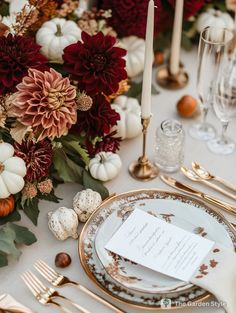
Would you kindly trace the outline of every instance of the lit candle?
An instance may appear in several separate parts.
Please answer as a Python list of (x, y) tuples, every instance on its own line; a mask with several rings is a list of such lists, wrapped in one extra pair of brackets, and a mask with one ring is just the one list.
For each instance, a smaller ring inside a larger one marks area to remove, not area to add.
[(154, 22), (154, 2), (155, 1), (151, 0), (149, 1), (148, 10), (147, 20), (146, 31), (145, 56), (145, 61), (143, 77), (142, 91), (141, 110), (141, 117), (144, 119), (149, 118), (151, 114), (151, 97), (152, 79), (152, 75), (153, 53), (153, 44)]
[(179, 70), (180, 53), (181, 41), (182, 30), (183, 10), (184, 0), (176, 0), (175, 9), (175, 13), (173, 29), (172, 40), (170, 58), (170, 72), (173, 76), (174, 75), (178, 74)]

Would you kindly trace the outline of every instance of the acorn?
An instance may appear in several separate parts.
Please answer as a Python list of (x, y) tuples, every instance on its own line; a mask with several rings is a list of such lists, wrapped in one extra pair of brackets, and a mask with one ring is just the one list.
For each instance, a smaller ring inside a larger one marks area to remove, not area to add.
[(197, 111), (197, 105), (198, 103), (196, 99), (190, 95), (184, 95), (177, 103), (177, 110), (180, 116), (185, 118), (189, 118), (194, 116), (194, 115)]
[(58, 253), (55, 258), (55, 264), (57, 267), (64, 268), (70, 265), (71, 263), (71, 259), (70, 255), (64, 252), (60, 252), (62, 253)]

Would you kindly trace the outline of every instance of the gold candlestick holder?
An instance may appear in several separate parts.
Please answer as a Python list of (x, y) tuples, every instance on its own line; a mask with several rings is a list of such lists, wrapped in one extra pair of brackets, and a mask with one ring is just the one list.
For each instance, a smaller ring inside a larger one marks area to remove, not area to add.
[(187, 84), (189, 79), (188, 75), (184, 70), (184, 68), (182, 64), (181, 64), (179, 69), (179, 73), (175, 75), (171, 74), (170, 69), (169, 71), (169, 67), (167, 64), (166, 66), (161, 68), (157, 71), (156, 80), (158, 84), (162, 87), (166, 89), (172, 90), (176, 90), (184, 88)]
[(138, 160), (131, 163), (129, 167), (129, 172), (132, 177), (138, 180), (143, 181), (148, 181), (153, 179), (158, 176), (159, 172), (159, 169), (153, 164), (149, 161), (146, 155), (146, 148), (147, 130), (150, 122), (150, 118), (151, 117), (140, 120), (142, 121), (143, 131), (142, 129), (143, 135), (143, 147), (142, 156), (138, 158)]

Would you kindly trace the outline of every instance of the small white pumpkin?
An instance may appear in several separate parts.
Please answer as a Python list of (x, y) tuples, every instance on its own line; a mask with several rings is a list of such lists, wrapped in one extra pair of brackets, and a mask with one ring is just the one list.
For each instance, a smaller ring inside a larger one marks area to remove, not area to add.
[(78, 238), (78, 226), (79, 224), (77, 215), (73, 209), (70, 209), (65, 207), (61, 207), (56, 210), (48, 213), (48, 224), (49, 228), (58, 240), (64, 240), (68, 238), (69, 237), (76, 239)]
[(96, 209), (102, 202), (102, 200), (101, 195), (97, 192), (90, 189), (86, 189), (77, 193), (73, 199), (73, 208), (76, 213), (77, 213), (80, 222), (86, 222), (88, 219)]
[(67, 21), (66, 19), (60, 18), (55, 18), (51, 20), (44, 23), (38, 31), (36, 35), (36, 42), (42, 46), (41, 53), (46, 56), (50, 60), (56, 62), (62, 62), (63, 49), (71, 44), (76, 42), (81, 39), (81, 31), (75, 22), (71, 21)]
[(26, 175), (26, 168), (24, 160), (18, 157), (14, 157), (14, 147), (8, 143), (0, 141), (0, 200), (8, 197), (12, 194), (16, 194), (22, 190), (25, 184), (23, 177)]
[(207, 11), (200, 14), (197, 21), (197, 28), (198, 32), (202, 32), (201, 31), (208, 26), (210, 26), (216, 28), (223, 28), (234, 29), (234, 21), (232, 17), (227, 13), (222, 12), (218, 10), (212, 9), (208, 9)]
[(144, 69), (145, 49), (145, 43), (144, 39), (136, 37), (137, 36), (130, 36), (122, 39), (121, 39), (120, 43), (123, 48), (127, 50), (127, 53), (125, 57), (126, 61), (126, 68), (128, 76), (132, 78), (136, 76), (141, 73)]
[(121, 139), (126, 139), (133, 138), (137, 136), (142, 132), (141, 115), (141, 109), (139, 103), (137, 99), (125, 96), (122, 95), (117, 97), (114, 102), (111, 106), (116, 112), (120, 114), (120, 119), (115, 127), (117, 131), (117, 136), (123, 138)]
[(120, 158), (119, 155), (111, 152), (100, 152), (96, 154), (94, 158), (90, 160), (89, 165), (89, 169), (92, 176), (96, 179), (103, 181), (107, 181), (112, 179), (117, 176), (122, 166), (122, 163)]

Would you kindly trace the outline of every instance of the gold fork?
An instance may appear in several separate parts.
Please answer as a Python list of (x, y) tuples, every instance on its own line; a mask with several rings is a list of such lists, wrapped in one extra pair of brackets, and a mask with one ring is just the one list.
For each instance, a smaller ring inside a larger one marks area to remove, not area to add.
[(43, 285), (41, 281), (30, 271), (27, 271), (21, 276), (23, 280), (33, 294), (39, 302), (45, 305), (47, 304), (51, 304), (55, 305), (59, 308), (64, 312), (69, 313), (73, 313), (67, 309), (63, 307), (58, 303), (54, 301), (53, 300), (53, 299), (58, 298), (60, 298), (77, 308), (80, 312), (85, 313), (91, 313), (78, 304), (73, 302), (69, 299), (63, 296), (56, 291), (52, 288), (49, 288)]
[(34, 266), (39, 273), (48, 281), (54, 286), (59, 287), (61, 287), (65, 285), (72, 285), (76, 287), (96, 300), (118, 313), (124, 313), (126, 312), (122, 310), (99, 296), (88, 289), (82, 285), (69, 279), (69, 278), (62, 275), (57, 272), (49, 266), (43, 261), (42, 260), (38, 260), (34, 265)]

